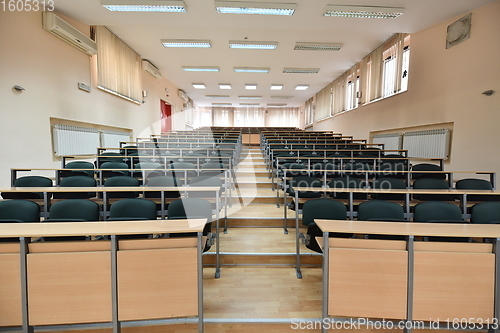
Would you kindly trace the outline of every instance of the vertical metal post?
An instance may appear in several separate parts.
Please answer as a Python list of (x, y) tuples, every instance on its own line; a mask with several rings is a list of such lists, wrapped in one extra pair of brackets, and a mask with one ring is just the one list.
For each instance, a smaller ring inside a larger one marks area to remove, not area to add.
[(461, 197), (462, 213), (462, 219), (464, 222), (467, 218), (467, 194), (465, 193), (463, 193)]
[(22, 333), (30, 333), (34, 332), (33, 327), (29, 325), (29, 320), (28, 297), (28, 287), (27, 264), (27, 255), (29, 250), (28, 247), (29, 239), (24, 237), (20, 237), (20, 262), (21, 284), (21, 289), (22, 321)]
[(107, 192), (105, 191), (104, 190), (102, 194), (103, 198), (103, 220), (106, 220), (107, 216), (107, 209), (108, 201)]
[(197, 243), (197, 268), (198, 290), (198, 333), (204, 333), (204, 323), (203, 325), (204, 317), (204, 312), (203, 305), (204, 307), (203, 298), (203, 261), (202, 257), (203, 251), (202, 236), (202, 232), (198, 232), (197, 235), (198, 240)]
[[(493, 252), (495, 256), (495, 261), (494, 294), (494, 314), (493, 318), (500, 319), (500, 238), (495, 238), (494, 243)], [(496, 327), (490, 328), (488, 330), (489, 333), (500, 333), (500, 329), (497, 324)]]
[(217, 195), (216, 202), (216, 265), (215, 278), (220, 278), (220, 252), (219, 245), (220, 240), (219, 229), (220, 228), (219, 223), (219, 190), (216, 190), (216, 197)]
[(161, 219), (164, 220), (166, 216), (165, 211), (165, 192), (166, 191), (162, 190), (160, 192), (160, 197), (161, 201), (160, 205), (161, 215)]
[(410, 210), (410, 192), (407, 191), (405, 195), (405, 210), (406, 220), (409, 221), (410, 221), (411, 217)]
[[(413, 319), (413, 295), (414, 273), (414, 238), (413, 234), (408, 236), (407, 245), (408, 260), (407, 265), (408, 265), (407, 270), (407, 309), (406, 318), (407, 322), (411, 322)], [(411, 325), (407, 325), (404, 330), (404, 333), (411, 333), (412, 331)]]
[[(299, 204), (298, 200), (299, 200), (298, 192), (299, 191), (295, 190), (295, 219), (296, 241), (296, 274), (298, 279), (302, 279), (302, 276), (300, 266), (301, 265), (300, 260), (300, 243), (299, 222)], [(286, 219), (285, 222), (286, 224)]]
[(112, 333), (121, 333), (121, 324), (118, 318), (118, 286), (117, 265), (117, 261), (118, 241), (116, 235), (111, 235), (111, 276), (112, 298)]
[(46, 190), (44, 193), (43, 191), (44, 208), (44, 217), (46, 220), (49, 216), (48, 211), (49, 213), (49, 204), (48, 193)]
[[(323, 286), (322, 295), (322, 324), (326, 318), (328, 318), (328, 305), (329, 283), (329, 232), (323, 232), (323, 262), (322, 281)], [(326, 327), (322, 325), (322, 333), (324, 333), (328, 331)]]
[(354, 209), (353, 207), (354, 195), (352, 191), (350, 191), (349, 194), (349, 219), (352, 220), (354, 219)]

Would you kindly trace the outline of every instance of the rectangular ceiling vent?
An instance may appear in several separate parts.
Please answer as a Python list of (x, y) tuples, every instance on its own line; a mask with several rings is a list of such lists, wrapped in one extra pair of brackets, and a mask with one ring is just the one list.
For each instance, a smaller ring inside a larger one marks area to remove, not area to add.
[(161, 77), (161, 73), (157, 67), (147, 60), (142, 60), (142, 69), (150, 74), (156, 78), (160, 79)]
[(283, 73), (288, 73), (305, 74), (314, 74), (319, 72), (319, 68), (284, 68), (283, 71)]
[(328, 51), (338, 51), (342, 48), (343, 44), (339, 43), (321, 43), (301, 42), (297, 42), (294, 48), (294, 50), (307, 50)]
[(58, 16), (51, 12), (42, 12), (42, 25), (45, 30), (51, 33), (57, 37), (63, 40), (69, 44), (77, 48), (81, 51), (89, 55), (95, 55), (97, 52), (97, 46), (95, 42), (91, 39), (75, 28)]

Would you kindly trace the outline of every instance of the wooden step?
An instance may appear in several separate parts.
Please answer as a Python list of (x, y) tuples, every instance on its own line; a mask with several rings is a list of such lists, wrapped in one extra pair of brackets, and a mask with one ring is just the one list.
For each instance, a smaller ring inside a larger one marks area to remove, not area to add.
[[(235, 227), (248, 227), (271, 228), (283, 228), (284, 224), (284, 218), (262, 218), (240, 217), (228, 217), (228, 228)], [(287, 228), (295, 228), (295, 217), (291, 218), (287, 218)]]
[[(270, 254), (240, 253), (234, 253), (220, 252), (220, 263), (223, 267), (224, 265), (237, 266), (259, 266), (257, 265), (276, 267), (281, 267), (285, 266), (293, 269), (296, 265), (296, 253)], [(301, 254), (300, 258), (301, 266), (308, 267), (322, 267), (322, 256), (319, 254)], [(203, 266), (214, 267), (216, 260), (215, 253), (207, 252), (203, 257)]]

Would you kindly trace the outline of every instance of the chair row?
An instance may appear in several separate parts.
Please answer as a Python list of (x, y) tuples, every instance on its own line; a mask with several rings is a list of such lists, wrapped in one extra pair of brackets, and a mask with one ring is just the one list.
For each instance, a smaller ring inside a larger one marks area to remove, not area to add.
[[(0, 201), (0, 223), (22, 223), (45, 222), (91, 222), (103, 220), (108, 221), (153, 220), (157, 220), (157, 206), (155, 202), (147, 199), (133, 198), (118, 200), (112, 204), (109, 211), (109, 217), (103, 217), (100, 206), (94, 201), (82, 199), (72, 199), (56, 202), (51, 205), (48, 216), (40, 221), (40, 206), (36, 203), (32, 201), (15, 199), (12, 200)], [(168, 206), (166, 219), (170, 220), (175, 219), (205, 218), (210, 222), (205, 225), (203, 234), (208, 237), (211, 232), (212, 210), (212, 206), (210, 202), (204, 199), (190, 198), (173, 200)], [(91, 240), (84, 236), (68, 237), (51, 237), (43, 240), (60, 241)], [(10, 242), (19, 240), (8, 238), (2, 238), (0, 242)], [(208, 239), (205, 245), (205, 251), (209, 249), (211, 244), (211, 239)], [(139, 238), (148, 237), (152, 237), (152, 235), (139, 235)], [(120, 238), (130, 238), (125, 235)], [(103, 239), (99, 236), (96, 240)]]
[[(447, 202), (433, 201), (418, 203), (414, 208), (413, 222), (442, 223), (466, 223), (489, 224), (496, 224), (500, 223), (500, 202), (484, 202), (475, 204), (471, 209), (471, 215), (470, 220), (463, 219), (462, 211), (458, 206)], [(321, 237), (322, 233), (313, 220), (318, 219), (346, 220), (348, 216), (346, 205), (342, 202), (325, 198), (320, 198), (305, 202), (303, 206), (302, 225), (308, 228), (304, 237), (306, 247), (317, 252), (323, 252), (316, 241), (316, 237)], [(358, 208), (357, 221), (375, 221), (398, 222), (408, 221), (405, 216), (404, 208), (399, 204), (394, 202), (381, 200), (374, 200), (361, 203)], [(436, 241), (472, 241), (467, 238), (445, 237), (427, 237), (423, 240)], [(397, 240), (404, 239), (404, 237), (394, 236), (390, 237), (381, 235), (377, 236), (369, 235), (364, 235), (365, 238)], [(333, 237), (352, 237), (355, 235), (349, 234), (336, 234), (329, 235)]]

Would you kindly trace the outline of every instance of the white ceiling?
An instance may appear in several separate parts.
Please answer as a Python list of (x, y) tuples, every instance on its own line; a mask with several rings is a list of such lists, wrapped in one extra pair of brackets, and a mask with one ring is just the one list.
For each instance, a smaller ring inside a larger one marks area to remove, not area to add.
[[(105, 25), (143, 57), (159, 68), (163, 76), (190, 96), (198, 106), (212, 106), (212, 103), (228, 102), (237, 107), (241, 103), (259, 103), (259, 107), (266, 107), (268, 103), (285, 103), (289, 106), (299, 106), (327, 85), (395, 33), (402, 32), (410, 33), (422, 30), (497, 0), (361, 0), (354, 3), (350, 0), (258, 0), (262, 2), (281, 2), (296, 3), (297, 7), (294, 16), (227, 14), (216, 14), (213, 0), (184, 0), (188, 9), (188, 13), (139, 13), (111, 12), (101, 6), (99, 0), (57, 0), (56, 10), (89, 25)], [(395, 19), (370, 19), (323, 17), (321, 13), (326, 4), (354, 4), (405, 7), (404, 14)], [(160, 43), (160, 39), (207, 39), (212, 41), (212, 49), (194, 49), (166, 48)], [(244, 40), (253, 41), (277, 41), (279, 47), (275, 50), (247, 50), (229, 49), (228, 40)], [(345, 44), (340, 51), (293, 51), (295, 42), (324, 42)], [(214, 73), (184, 72), (181, 66), (219, 66), (222, 71)], [(283, 67), (320, 68), (319, 74), (282, 74)], [(270, 73), (234, 73), (232, 67), (271, 67)], [(240, 100), (241, 95), (262, 95), (262, 100)], [(205, 83), (207, 90), (195, 90), (191, 83)], [(207, 99), (204, 95), (231, 95), (225, 99)], [(294, 91), (297, 84), (308, 84), (310, 89), (303, 91)], [(257, 90), (245, 90), (244, 83), (257, 83)], [(284, 84), (282, 91), (270, 91), (271, 84)], [(232, 85), (232, 90), (220, 90), (218, 83), (228, 83)], [(269, 98), (277, 95), (295, 97), (285, 100)]]

